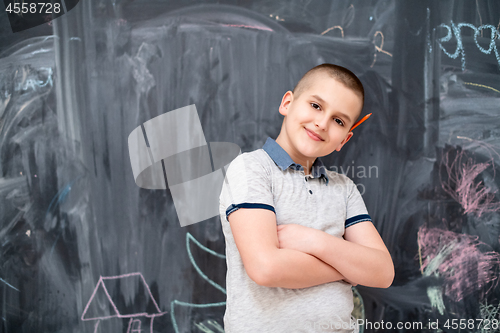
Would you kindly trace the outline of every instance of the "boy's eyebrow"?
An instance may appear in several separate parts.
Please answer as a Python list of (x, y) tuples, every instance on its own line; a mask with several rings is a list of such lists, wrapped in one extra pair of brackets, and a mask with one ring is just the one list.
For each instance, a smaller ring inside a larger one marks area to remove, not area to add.
[[(317, 95), (313, 95), (310, 97), (312, 97), (319, 100), (321, 104), (328, 106), (328, 103), (319, 96)], [(348, 115), (341, 112), (338, 112), (340, 115), (347, 119), (348, 122), (351, 122), (351, 120), (349, 116)]]

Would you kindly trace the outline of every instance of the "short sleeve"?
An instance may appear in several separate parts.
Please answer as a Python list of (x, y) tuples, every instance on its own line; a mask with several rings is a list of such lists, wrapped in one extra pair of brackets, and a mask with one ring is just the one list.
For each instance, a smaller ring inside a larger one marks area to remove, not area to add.
[(238, 156), (234, 159), (226, 169), (225, 178), (220, 196), (220, 205), (221, 215), (225, 214), (226, 221), (228, 221), (228, 216), (233, 212), (240, 208), (254, 208), (267, 209), (275, 212), (270, 171), (266, 169), (262, 162), (253, 156), (252, 153), (245, 153)]
[(373, 221), (368, 213), (366, 206), (362, 197), (356, 185), (353, 181), (349, 179), (349, 182), (347, 194), (347, 207), (346, 214), (345, 229), (357, 223), (367, 221)]

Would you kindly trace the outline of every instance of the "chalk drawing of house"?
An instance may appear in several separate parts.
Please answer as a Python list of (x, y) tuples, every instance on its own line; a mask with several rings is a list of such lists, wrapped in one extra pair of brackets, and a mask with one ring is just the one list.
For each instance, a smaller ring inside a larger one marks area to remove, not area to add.
[(153, 296), (149, 287), (141, 273), (136, 272), (117, 276), (100, 277), (98, 282), (81, 316), (81, 321), (96, 321), (94, 332), (97, 332), (100, 321), (112, 318), (129, 318), (127, 333), (139, 333), (146, 332), (148, 329), (141, 327), (145, 324), (149, 326), (149, 332), (153, 333), (153, 322), (155, 317), (161, 316), (166, 313), (161, 311), (156, 301)]

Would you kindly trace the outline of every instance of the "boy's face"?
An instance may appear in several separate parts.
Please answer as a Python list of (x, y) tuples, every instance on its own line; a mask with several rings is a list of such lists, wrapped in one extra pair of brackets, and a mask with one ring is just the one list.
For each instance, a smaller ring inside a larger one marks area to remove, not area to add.
[(335, 151), (339, 151), (346, 142), (352, 137), (353, 133), (349, 131), (362, 109), (362, 99), (353, 91), (334, 79), (323, 73), (319, 73), (312, 79), (312, 84), (296, 98), (290, 90), (283, 97), (279, 111), (285, 117), (280, 134), (276, 141), (290, 156), (295, 162), (300, 164), (308, 171), (316, 158), (327, 155)]

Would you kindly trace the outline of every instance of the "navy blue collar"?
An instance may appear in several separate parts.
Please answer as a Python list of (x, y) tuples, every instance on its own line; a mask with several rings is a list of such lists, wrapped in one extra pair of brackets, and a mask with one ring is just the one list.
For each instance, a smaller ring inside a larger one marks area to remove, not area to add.
[[(296, 170), (303, 170), (303, 166), (294, 162), (286, 151), (272, 138), (268, 137), (265, 143), (262, 148), (273, 160), (279, 168), (283, 171), (290, 167)], [(323, 163), (319, 158), (316, 158), (312, 166), (311, 171), (313, 178), (317, 178), (322, 177), (326, 180), (326, 186), (329, 180), (326, 172), (326, 168)]]

